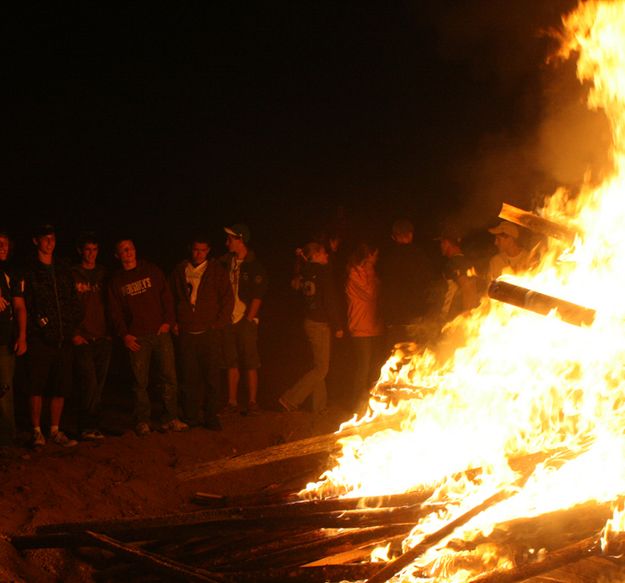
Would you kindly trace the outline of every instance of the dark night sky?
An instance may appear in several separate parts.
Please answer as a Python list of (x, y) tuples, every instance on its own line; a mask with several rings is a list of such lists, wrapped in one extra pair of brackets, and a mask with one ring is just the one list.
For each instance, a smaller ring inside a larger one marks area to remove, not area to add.
[(3, 198), (3, 221), (18, 234), (27, 232), (31, 223), (45, 218), (56, 222), (68, 239), (83, 225), (110, 234), (121, 230), (139, 233), (156, 254), (178, 253), (189, 229), (203, 227), (216, 234), (224, 224), (242, 220), (251, 225), (256, 244), (270, 252), (282, 245), (299, 244), (341, 204), (354, 222), (385, 233), (394, 218), (405, 214), (428, 232), (446, 215), (479, 212), (474, 222), (494, 219), (501, 202), (522, 202), (552, 180), (546, 168), (527, 152), (545, 143), (538, 130), (549, 112), (546, 56), (554, 43), (537, 31), (558, 25), (560, 15), (574, 5), (572, 1), (534, 2), (481, 0), (413, 2), (369, 2), (131, 3), (114, 13), (106, 4), (83, 3), (70, 14), (50, 5), (23, 8), (5, 23), (12, 50), (5, 87), (10, 99), (6, 116), (9, 151)]

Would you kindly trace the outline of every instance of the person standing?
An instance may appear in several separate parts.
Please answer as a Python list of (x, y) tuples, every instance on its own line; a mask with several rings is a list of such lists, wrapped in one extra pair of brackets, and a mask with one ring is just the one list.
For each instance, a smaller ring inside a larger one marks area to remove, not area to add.
[(27, 351), (26, 332), (27, 316), (26, 309), (19, 285), (6, 266), (10, 252), (11, 241), (7, 232), (0, 230), (0, 446), (12, 446), (15, 436), (15, 422), (13, 388), (13, 383), (15, 368), (15, 356), (21, 356)]
[(81, 305), (78, 298), (70, 268), (64, 262), (55, 260), (56, 237), (55, 228), (49, 224), (44, 224), (35, 231), (33, 239), (37, 254), (36, 258), (24, 273), (23, 284), (24, 296), (28, 318), (27, 328), (30, 380), (28, 384), (30, 416), (33, 428), (32, 444), (35, 448), (45, 446), (46, 440), (41, 429), (41, 416), (44, 394), (50, 389), (50, 441), (65, 447), (75, 446), (78, 442), (69, 438), (59, 428), (66, 398), (70, 393), (72, 385), (72, 337), (82, 317)]
[(464, 254), (462, 247), (462, 239), (458, 230), (453, 227), (445, 227), (439, 238), (441, 253), (445, 259), (443, 270), (443, 276), (446, 286), (440, 311), (440, 320), (442, 324), (452, 320), (462, 313), (466, 312), (476, 307), (479, 303), (479, 296), (477, 288), (477, 281), (474, 267)]
[(222, 264), (210, 257), (210, 244), (207, 237), (199, 235), (192, 240), (190, 247), (190, 257), (179, 263), (171, 274), (170, 281), (176, 314), (176, 324), (173, 331), (178, 336), (179, 344), (180, 366), (182, 374), (182, 397), (185, 420), (191, 427), (200, 424), (199, 413), (203, 409), (203, 424), (207, 429), (220, 430), (221, 425), (217, 415), (217, 402), (220, 384), (220, 332), (229, 323), (234, 304), (233, 292), (228, 275)]
[(108, 290), (109, 310), (114, 331), (122, 340), (127, 350), (134, 379), (134, 394), (135, 398), (134, 415), (136, 424), (135, 431), (140, 437), (150, 433), (151, 405), (148, 393), (148, 387), (152, 357), (157, 365), (162, 381), (161, 385), (163, 408), (161, 431), (185, 431), (189, 426), (178, 419), (177, 392), (177, 381), (173, 346), (170, 331), (175, 322), (173, 301), (167, 280), (159, 267), (147, 261), (137, 260), (135, 244), (131, 238), (118, 239), (115, 248), (115, 254), (122, 266), (112, 276)]
[(424, 318), (428, 310), (427, 297), (431, 281), (431, 266), (426, 254), (414, 242), (414, 226), (408, 219), (398, 219), (393, 223), (391, 234), (392, 244), (380, 257), (379, 263), (381, 283), (380, 296), (381, 314), (387, 327), (387, 342), (389, 350), (397, 343), (413, 340), (422, 341), (425, 339), (415, 337), (419, 320)]
[(377, 247), (364, 243), (360, 243), (349, 258), (347, 280), (345, 288), (347, 300), (347, 323), (355, 355), (353, 386), (353, 396), (357, 404), (367, 398), (369, 390), (379, 375), (383, 357), (383, 340), (384, 328), (378, 305), (380, 283), (375, 269), (379, 252)]
[(100, 418), (102, 393), (106, 380), (111, 354), (112, 342), (107, 321), (104, 296), (105, 292), (106, 269), (96, 261), (99, 253), (99, 243), (94, 234), (84, 234), (78, 242), (77, 249), (81, 262), (71, 268), (76, 290), (83, 307), (83, 318), (76, 330), (72, 339), (74, 347), (74, 360), (79, 389), (79, 411), (78, 420), (81, 440), (98, 440), (104, 437), (100, 429)]
[(289, 389), (282, 394), (278, 402), (287, 411), (296, 411), (308, 396), (312, 396), (312, 411), (323, 414), (327, 407), (327, 390), (325, 380), (329, 370), (332, 334), (337, 338), (343, 337), (342, 321), (339, 300), (332, 276), (328, 266), (328, 253), (322, 245), (316, 242), (309, 242), (301, 251), (307, 262), (302, 269), (299, 290), (303, 295), (305, 306), (304, 331), (312, 349), (313, 367), (305, 374)]
[(257, 402), (259, 357), (258, 340), (259, 311), (267, 288), (267, 277), (265, 269), (253, 250), (248, 247), (251, 235), (247, 225), (240, 223), (224, 228), (227, 238), (226, 242), (228, 253), (222, 257), (232, 287), (234, 300), (230, 323), (223, 330), (222, 346), (228, 381), (228, 402), (223, 414), (234, 414), (239, 412), (238, 397), (238, 389), (241, 369), (246, 371), (248, 394), (247, 414), (254, 415), (261, 411)]
[(489, 229), (489, 232), (495, 236), (495, 245), (499, 252), (490, 259), (489, 266), (489, 281), (497, 279), (504, 270), (514, 273), (525, 270), (529, 267), (529, 252), (519, 244), (519, 237), (520, 235), (518, 227), (510, 222), (502, 221), (495, 227)]

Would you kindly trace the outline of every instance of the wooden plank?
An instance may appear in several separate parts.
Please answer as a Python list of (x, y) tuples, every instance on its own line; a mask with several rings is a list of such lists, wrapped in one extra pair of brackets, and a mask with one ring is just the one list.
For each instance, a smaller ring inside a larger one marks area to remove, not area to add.
[(168, 558), (128, 545), (102, 534), (89, 531), (85, 534), (97, 545), (112, 551), (117, 554), (134, 559), (140, 562), (150, 569), (160, 573), (164, 573), (169, 577), (174, 577), (183, 581), (194, 581), (208, 583), (222, 583), (224, 579), (223, 575), (188, 566)]
[(309, 438), (286, 443), (232, 457), (195, 465), (177, 472), (177, 478), (182, 481), (187, 481), (211, 476), (219, 474), (253, 467), (294, 458), (298, 458), (321, 453), (330, 453), (340, 449), (339, 439), (355, 435), (369, 435), (385, 429), (393, 428), (392, 417), (383, 417), (375, 421), (358, 426), (345, 428), (339, 432)]
[(371, 578), (366, 581), (369, 583), (383, 583), (387, 581), (404, 568), (409, 565), (430, 548), (451, 534), (455, 529), (469, 521), (480, 513), (514, 494), (514, 490), (508, 488), (498, 492), (481, 503), (445, 525), (439, 530), (424, 537), (422, 541), (410, 549), (388, 564)]
[(579, 233), (577, 229), (546, 219), (537, 215), (505, 203), (504, 202), (498, 217), (521, 226), (536, 233), (555, 238), (568, 244), (572, 244)]

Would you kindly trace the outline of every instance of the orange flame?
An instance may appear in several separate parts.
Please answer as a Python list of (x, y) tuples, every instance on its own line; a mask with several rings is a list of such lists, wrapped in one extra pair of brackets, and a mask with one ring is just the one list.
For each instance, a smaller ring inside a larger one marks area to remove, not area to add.
[[(343, 449), (334, 466), (301, 494), (310, 495), (380, 496), (434, 486), (431, 502), (444, 502), (444, 509), (423, 518), (404, 542), (406, 549), (494, 492), (519, 479), (510, 462), (521, 455), (556, 451), (568, 453), (557, 465), (539, 464), (515, 496), (479, 515), (453, 536), (471, 539), (481, 532), (488, 534), (497, 523), (518, 517), (538, 515), (589, 501), (610, 502), (625, 494), (625, 328), (625, 185), (625, 0), (580, 2), (576, 10), (563, 18), (561, 58), (576, 54), (579, 81), (592, 83), (588, 96), (588, 107), (602, 110), (612, 124), (612, 171), (597, 188), (586, 183), (575, 196), (561, 188), (548, 198), (538, 212), (546, 218), (573, 226), (582, 234), (571, 247), (560, 241), (550, 240), (537, 268), (508, 280), (597, 310), (592, 326), (577, 327), (562, 323), (555, 312), (544, 317), (486, 299), (467, 317), (458, 318), (448, 329), (467, 340), (444, 359), (430, 349), (410, 355), (396, 353), (385, 365), (371, 399), (368, 418), (351, 420), (349, 424), (361, 423), (372, 417), (388, 416), (390, 428), (368, 437), (354, 436), (342, 440)], [(464, 581), (483, 569), (512, 564), (512, 559), (483, 544), (479, 550), (479, 566), (459, 559), (443, 543), (419, 559), (418, 566), (430, 575), (428, 581)], [(382, 384), (415, 387), (415, 396), (390, 407), (380, 396)], [(609, 529), (620, 529), (625, 520), (614, 517)], [(398, 580), (412, 580), (408, 570)], [(480, 468), (478, 479), (467, 470)]]

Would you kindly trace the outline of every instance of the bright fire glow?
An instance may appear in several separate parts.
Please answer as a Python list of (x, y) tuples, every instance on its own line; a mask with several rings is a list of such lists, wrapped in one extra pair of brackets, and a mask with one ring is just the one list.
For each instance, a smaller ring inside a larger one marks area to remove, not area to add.
[[(449, 326), (447, 337), (454, 338), (454, 351), (417, 351), (412, 356), (397, 354), (387, 362), (371, 399), (369, 417), (388, 416), (389, 428), (371, 435), (346, 437), (335, 466), (302, 493), (308, 496), (377, 496), (432, 488), (431, 502), (443, 503), (442, 508), (420, 520), (404, 543), (405, 550), (503, 487), (519, 480), (513, 462), (532, 453), (561, 454), (558, 463), (537, 464), (516, 495), (477, 516), (453, 537), (472, 540), (491, 531), (496, 524), (516, 518), (534, 516), (588, 502), (611, 503), (625, 493), (625, 235), (625, 0), (581, 2), (575, 11), (563, 18), (561, 57), (577, 56), (578, 79), (589, 84), (588, 107), (604, 110), (612, 128), (612, 171), (597, 188), (588, 182), (575, 194), (559, 189), (536, 211), (543, 217), (576, 228), (582, 234), (571, 248), (554, 239), (547, 241), (538, 265), (523, 275), (508, 279), (517, 284), (597, 310), (593, 325), (578, 327), (562, 322), (555, 312), (545, 317), (485, 298), (468, 317), (459, 318)], [(485, 570), (513, 565), (513, 559), (492, 545), (482, 544), (473, 552), (479, 559), (470, 560), (445, 547), (446, 540), (418, 560), (420, 581), (465, 581)], [(420, 397), (400, 400), (392, 407), (382, 398), (384, 386), (413, 387)], [(610, 530), (624, 531), (625, 520), (618, 512), (610, 522)], [(400, 573), (397, 580), (417, 580), (412, 567)]]

